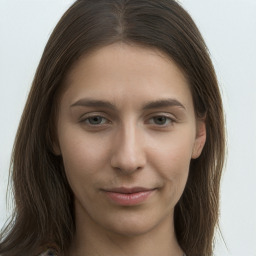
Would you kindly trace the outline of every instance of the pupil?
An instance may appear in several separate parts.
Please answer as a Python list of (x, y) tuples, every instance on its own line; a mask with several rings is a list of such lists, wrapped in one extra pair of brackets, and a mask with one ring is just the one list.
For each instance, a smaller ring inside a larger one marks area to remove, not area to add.
[(94, 117), (90, 118), (90, 123), (93, 124), (100, 124), (102, 120), (102, 118), (100, 117)]
[(158, 124), (165, 124), (166, 120), (166, 117), (160, 116), (155, 118), (155, 122)]

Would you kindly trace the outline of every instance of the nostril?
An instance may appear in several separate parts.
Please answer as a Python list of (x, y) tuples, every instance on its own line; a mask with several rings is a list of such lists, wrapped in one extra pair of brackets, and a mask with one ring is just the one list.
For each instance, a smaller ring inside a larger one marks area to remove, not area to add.
[(114, 167), (114, 168), (116, 171), (125, 175), (131, 175), (129, 174), (133, 173), (137, 171), (139, 171), (144, 168), (141, 167), (139, 166), (137, 167), (128, 167), (130, 168), (126, 167)]

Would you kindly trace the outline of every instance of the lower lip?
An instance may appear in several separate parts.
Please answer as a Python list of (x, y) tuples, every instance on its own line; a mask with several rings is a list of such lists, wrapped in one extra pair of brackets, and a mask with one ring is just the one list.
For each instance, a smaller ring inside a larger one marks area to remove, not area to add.
[(128, 194), (113, 192), (109, 192), (107, 191), (105, 192), (110, 199), (116, 203), (120, 205), (126, 206), (130, 206), (135, 205), (142, 203), (147, 200), (150, 195), (154, 192), (154, 190), (151, 190), (147, 191), (143, 191), (135, 193), (126, 193)]

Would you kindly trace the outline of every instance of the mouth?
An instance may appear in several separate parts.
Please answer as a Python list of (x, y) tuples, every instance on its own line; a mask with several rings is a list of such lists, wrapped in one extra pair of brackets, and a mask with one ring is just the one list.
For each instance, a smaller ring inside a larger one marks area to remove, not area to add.
[(145, 202), (150, 196), (152, 196), (156, 189), (156, 188), (150, 189), (152, 188), (136, 187), (129, 188), (121, 187), (117, 187), (119, 188), (114, 188), (103, 190), (102, 190), (110, 201), (116, 204), (124, 206), (131, 206), (141, 204)]

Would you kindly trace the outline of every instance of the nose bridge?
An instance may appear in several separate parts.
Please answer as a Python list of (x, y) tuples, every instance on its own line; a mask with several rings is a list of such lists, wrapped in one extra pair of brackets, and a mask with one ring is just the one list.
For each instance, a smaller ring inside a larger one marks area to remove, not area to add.
[(122, 124), (117, 133), (115, 144), (115, 149), (112, 158), (111, 162), (113, 167), (123, 171), (124, 172), (132, 172), (139, 169), (143, 168), (145, 161), (145, 153), (143, 149), (143, 145), (142, 140), (143, 140), (140, 128), (133, 120), (129, 120)]

